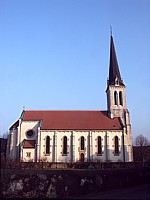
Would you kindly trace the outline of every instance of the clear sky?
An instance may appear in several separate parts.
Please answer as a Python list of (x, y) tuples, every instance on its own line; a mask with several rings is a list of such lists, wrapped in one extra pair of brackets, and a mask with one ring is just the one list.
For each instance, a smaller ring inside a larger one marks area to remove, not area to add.
[(132, 126), (133, 140), (137, 135), (142, 134), (150, 140), (150, 122), (149, 118), (150, 114), (150, 0), (50, 0), (0, 0), (0, 83), (0, 134), (5, 133), (14, 122), (19, 118), (24, 106), (28, 110), (107, 110), (106, 93), (105, 93), (109, 67), (110, 29), (110, 24), (112, 27), (115, 46), (121, 75), (127, 88), (127, 105), (130, 112)]

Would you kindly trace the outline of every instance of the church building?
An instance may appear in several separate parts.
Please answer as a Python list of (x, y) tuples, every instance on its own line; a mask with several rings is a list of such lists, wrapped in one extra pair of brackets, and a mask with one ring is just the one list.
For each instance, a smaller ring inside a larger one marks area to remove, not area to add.
[(20, 117), (10, 128), (10, 133), (8, 137), (7, 150), (7, 158), (27, 162), (29, 161), (34, 162), (44, 161), (53, 162), (79, 162), (77, 161), (86, 162), (128, 162), (133, 161), (132, 144), (132, 136), (130, 120), (130, 115), (126, 103), (126, 87), (121, 77), (114, 45), (113, 37), (111, 33), (110, 40), (110, 52), (109, 75), (107, 82), (106, 94), (107, 96), (107, 110), (103, 111), (98, 110), (93, 111), (75, 110), (77, 111), (69, 110), (23, 110)]

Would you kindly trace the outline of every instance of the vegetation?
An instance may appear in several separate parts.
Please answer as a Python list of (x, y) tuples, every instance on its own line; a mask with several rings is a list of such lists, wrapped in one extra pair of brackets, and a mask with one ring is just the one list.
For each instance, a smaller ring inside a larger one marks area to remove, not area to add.
[(146, 137), (141, 134), (142, 135), (138, 135), (135, 139), (134, 144), (137, 146), (148, 146), (150, 143), (148, 139)]

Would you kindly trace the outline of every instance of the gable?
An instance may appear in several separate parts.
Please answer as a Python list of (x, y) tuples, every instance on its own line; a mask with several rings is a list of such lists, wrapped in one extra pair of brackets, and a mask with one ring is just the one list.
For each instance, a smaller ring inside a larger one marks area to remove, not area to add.
[(24, 140), (23, 143), (23, 148), (35, 148), (36, 140)]

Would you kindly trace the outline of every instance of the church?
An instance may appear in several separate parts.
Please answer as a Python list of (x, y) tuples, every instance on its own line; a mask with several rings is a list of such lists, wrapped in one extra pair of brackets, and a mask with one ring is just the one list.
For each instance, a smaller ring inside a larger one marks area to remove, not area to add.
[(110, 51), (109, 72), (109, 76), (107, 82), (106, 94), (107, 96), (107, 110), (103, 111), (98, 110), (93, 111), (75, 110), (77, 111), (69, 110), (23, 110), (20, 117), (15, 123), (11, 125), (7, 145), (7, 158), (14, 160), (17, 160), (25, 162), (38, 162), (42, 161), (53, 162), (128, 162), (133, 161), (132, 142), (132, 134), (130, 120), (130, 114), (126, 104), (126, 87), (121, 76), (119, 68), (112, 34), (110, 35)]

